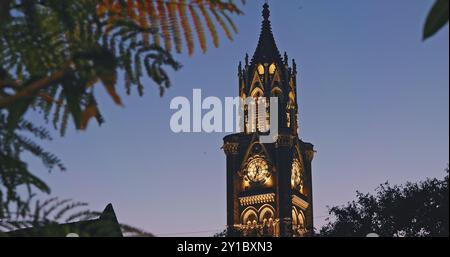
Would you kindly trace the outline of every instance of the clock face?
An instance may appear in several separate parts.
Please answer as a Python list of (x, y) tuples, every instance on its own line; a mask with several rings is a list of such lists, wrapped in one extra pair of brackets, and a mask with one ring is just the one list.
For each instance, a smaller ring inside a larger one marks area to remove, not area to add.
[(293, 189), (297, 189), (302, 193), (303, 193), (304, 181), (304, 176), (303, 172), (302, 167), (299, 160), (296, 158), (295, 158), (292, 163), (291, 183), (291, 185)]
[(263, 158), (256, 158), (252, 160), (251, 160), (248, 165), (246, 171), (246, 177), (252, 182), (256, 183), (260, 183), (262, 184), (266, 182), (266, 181), (270, 176), (270, 174), (268, 164)]

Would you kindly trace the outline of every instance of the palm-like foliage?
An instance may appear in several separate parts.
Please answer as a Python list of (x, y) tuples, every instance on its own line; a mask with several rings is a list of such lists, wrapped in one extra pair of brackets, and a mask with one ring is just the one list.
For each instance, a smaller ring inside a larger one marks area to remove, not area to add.
[(36, 189), (45, 193), (50, 193), (50, 190), (44, 181), (33, 175), (25, 161), (23, 161), (23, 155), (27, 154), (41, 160), (43, 165), (50, 171), (55, 168), (63, 171), (65, 168), (59, 159), (54, 155), (44, 150), (33, 138), (40, 140), (52, 140), (47, 130), (42, 127), (38, 127), (27, 121), (23, 120), (18, 121), (16, 129), (10, 133), (7, 127), (7, 119), (5, 115), (0, 112), (0, 219), (7, 217), (11, 210), (17, 213), (26, 213), (28, 206), (28, 200)]
[(0, 38), (0, 80), (1, 90), (0, 108), (9, 108), (9, 115), (14, 116), (16, 121), (31, 105), (42, 110), (47, 120), (53, 107), (53, 123), (60, 126), (63, 133), (70, 113), (77, 128), (85, 128), (90, 118), (96, 117), (100, 124), (102, 120), (94, 94), (95, 83), (101, 82), (116, 103), (121, 105), (121, 101), (115, 89), (118, 71), (124, 71), (128, 91), (134, 83), (141, 93), (143, 86), (140, 80), (144, 68), (148, 75), (163, 89), (171, 84), (163, 67), (168, 66), (178, 70), (180, 66), (169, 53), (156, 45), (144, 45), (138, 38), (139, 34), (147, 30), (130, 21), (122, 20), (115, 22), (113, 26), (105, 26), (106, 22), (96, 15), (97, 2), (85, 0), (70, 1), (13, 1), (7, 22), (2, 23)]
[[(120, 76), (129, 95), (134, 87), (141, 96), (144, 90), (143, 77), (149, 77), (158, 87), (161, 94), (171, 85), (166, 69), (178, 70), (182, 65), (175, 61), (170, 51), (173, 43), (177, 51), (181, 51), (183, 33), (190, 55), (194, 47), (193, 32), (199, 36), (201, 49), (206, 51), (205, 23), (213, 37), (213, 42), (217, 47), (218, 41), (217, 31), (210, 16), (214, 16), (229, 38), (232, 38), (228, 26), (235, 27), (228, 15), (241, 13), (232, 2), (214, 0), (188, 1), (137, 0), (133, 1), (73, 0), (5, 0), (0, 2), (0, 199), (0, 218), (4, 214), (5, 206), (15, 202), (19, 207), (26, 202), (21, 200), (17, 187), (26, 186), (29, 192), (35, 189), (48, 193), (49, 189), (44, 183), (32, 174), (23, 158), (25, 154), (31, 154), (41, 159), (48, 168), (58, 167), (64, 169), (57, 158), (40, 147), (32, 138), (45, 140), (50, 139), (48, 132), (25, 121), (23, 117), (28, 110), (32, 109), (43, 115), (44, 120), (50, 123), (64, 135), (66, 131), (68, 122), (71, 118), (77, 129), (85, 129), (91, 119), (95, 118), (100, 125), (104, 121), (98, 105), (95, 92), (101, 85), (116, 104), (122, 105), (122, 100), (116, 89)], [(22, 133), (31, 133), (26, 139)], [(188, 12), (191, 16), (193, 25), (188, 17)]]
[[(70, 199), (65, 199), (61, 200), (55, 197), (42, 201), (34, 199), (34, 194), (27, 199), (28, 204), (24, 206), (16, 212), (11, 212), (5, 217), (0, 219), (0, 237), (1, 233), (33, 227), (48, 227), (47, 236), (57, 232), (52, 232), (52, 225), (55, 224), (67, 223), (90, 220), (100, 217), (102, 213), (95, 211), (91, 211), (87, 208), (88, 204), (87, 203), (74, 201)], [(120, 224), (122, 232), (125, 236), (154, 236), (147, 232), (129, 225), (124, 224)], [(68, 233), (72, 231), (67, 231)]]
[[(149, 34), (144, 33), (143, 38), (145, 42), (150, 42), (164, 46), (166, 50), (171, 51), (174, 45), (175, 51), (181, 54), (182, 50), (183, 36), (190, 56), (194, 51), (194, 33), (197, 35), (201, 50), (206, 53), (207, 47), (205, 25), (211, 36), (214, 46), (218, 47), (219, 43), (218, 34), (214, 20), (222, 29), (228, 39), (233, 40), (233, 32), (237, 34), (237, 28), (228, 14), (240, 14), (242, 13), (231, 0), (229, 2), (214, 0), (128, 0), (103, 0), (97, 10), (98, 15), (102, 17), (107, 16), (110, 23), (113, 24), (115, 20), (130, 19), (143, 28), (150, 28), (161, 33), (153, 33), (151, 40)], [(245, 0), (240, 1), (245, 4)]]
[[(139, 94), (143, 94), (142, 78), (147, 75), (157, 84), (162, 94), (171, 84), (165, 69), (167, 66), (176, 70), (181, 66), (173, 58), (170, 51), (174, 42), (177, 52), (181, 52), (181, 30), (183, 32), (190, 55), (193, 51), (193, 30), (198, 34), (201, 48), (206, 52), (206, 40), (203, 23), (199, 14), (204, 17), (204, 22), (213, 37), (214, 44), (218, 46), (218, 34), (210, 14), (212, 14), (230, 39), (231, 33), (225, 20), (234, 28), (228, 14), (241, 13), (233, 3), (214, 0), (178, 1), (145, 1), (141, 0), (129, 1), (72, 0), (62, 1), (52, 0), (46, 1), (16, 0), (1, 4), (3, 15), (0, 30), (0, 108), (9, 108), (9, 114), (19, 118), (31, 106), (39, 107), (48, 121), (53, 110), (52, 122), (64, 133), (69, 116), (72, 116), (76, 129), (85, 128), (89, 120), (95, 117), (100, 124), (103, 120), (99, 110), (94, 92), (95, 86), (99, 81), (118, 105), (123, 104), (116, 90), (118, 73), (123, 73), (126, 90), (130, 94), (132, 86), (137, 86)], [(188, 10), (191, 15), (194, 26), (192, 30), (187, 14)], [(161, 41), (163, 37), (164, 47), (160, 47)]]
[(69, 199), (60, 200), (57, 198), (51, 198), (44, 201), (34, 200), (34, 196), (31, 196), (28, 200), (28, 204), (24, 206), (16, 212), (9, 213), (9, 215), (0, 220), (0, 231), (5, 232), (26, 228), (43, 226), (60, 222), (65, 223), (89, 219), (98, 216), (99, 213), (89, 211), (85, 208), (88, 204), (80, 202), (75, 202)]

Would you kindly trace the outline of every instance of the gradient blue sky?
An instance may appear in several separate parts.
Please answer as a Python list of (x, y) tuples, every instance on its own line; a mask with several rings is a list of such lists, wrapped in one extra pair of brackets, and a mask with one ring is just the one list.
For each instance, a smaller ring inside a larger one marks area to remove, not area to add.
[[(278, 47), (297, 60), (299, 67), (299, 97), (301, 138), (314, 144), (318, 152), (313, 163), (314, 205), (316, 227), (323, 224), (328, 205), (342, 204), (354, 198), (356, 190), (371, 192), (382, 182), (402, 183), (408, 180), (415, 181), (431, 177), (443, 177), (449, 158), (449, 45), (448, 26), (427, 42), (421, 42), (422, 25), (433, 1), (417, 0), (338, 1), (308, 0), (271, 1), (271, 20)], [(100, 128), (92, 123), (87, 132), (78, 132), (71, 129), (65, 138), (57, 138), (46, 146), (61, 157), (68, 168), (66, 173), (56, 172), (49, 174), (33, 160), (30, 160), (38, 175), (48, 181), (53, 195), (88, 202), (92, 209), (102, 210), (108, 203), (112, 202), (120, 221), (141, 227), (157, 235), (175, 235), (180, 232), (209, 231), (202, 233), (190, 233), (182, 235), (210, 235), (224, 228), (226, 219), (225, 156), (221, 148), (223, 134), (173, 134), (168, 126), (173, 111), (169, 109), (170, 100), (177, 96), (191, 97), (193, 88), (202, 88), (204, 96), (237, 96), (237, 64), (248, 53), (253, 54), (260, 30), (262, 1), (249, 1), (243, 8), (245, 15), (235, 19), (240, 31), (233, 43), (222, 37), (220, 49), (210, 49), (205, 56), (198, 52), (191, 58), (181, 54), (176, 57), (185, 65), (181, 71), (171, 73), (173, 86), (162, 99), (150, 80), (144, 98), (133, 96), (124, 98), (125, 108), (116, 107), (101, 89), (97, 91), (102, 95), (101, 105), (107, 122)]]

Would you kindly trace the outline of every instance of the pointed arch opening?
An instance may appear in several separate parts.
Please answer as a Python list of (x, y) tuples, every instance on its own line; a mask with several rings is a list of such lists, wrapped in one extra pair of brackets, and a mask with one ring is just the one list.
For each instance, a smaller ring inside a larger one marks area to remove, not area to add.
[(306, 184), (306, 179), (303, 160), (299, 149), (297, 145), (295, 148), (294, 156), (292, 161), (291, 174), (291, 186), (293, 190), (297, 190), (302, 194), (306, 196), (307, 195)]
[(256, 208), (252, 207), (248, 207), (242, 212), (241, 219), (243, 225), (251, 226), (258, 223), (258, 216)]
[(246, 124), (247, 132), (251, 133), (258, 132), (267, 132), (269, 128), (269, 124), (267, 121), (269, 116), (270, 110), (268, 104), (264, 95), (264, 91), (258, 86), (254, 86), (250, 94), (251, 98), (249, 102), (246, 102), (247, 114), (246, 120)]
[(259, 220), (264, 223), (264, 221), (267, 222), (271, 219), (273, 220), (275, 216), (275, 212), (274, 208), (270, 205), (266, 204), (261, 207), (260, 206), (259, 213)]
[(274, 75), (277, 69), (276, 65), (273, 63), (269, 66), (269, 73), (270, 75)]
[(299, 236), (301, 237), (306, 235), (307, 231), (306, 227), (307, 225), (305, 216), (302, 210), (297, 210), (296, 206), (295, 208), (294, 206), (292, 209), (292, 225), (293, 235), (295, 236)]
[(265, 73), (265, 67), (261, 64), (259, 64), (257, 68), (258, 74), (260, 75), (264, 75)]
[(276, 84), (274, 88), (272, 89), (271, 94), (272, 97), (281, 97), (283, 93), (283, 92), (278, 85), (277, 81), (275, 84)]

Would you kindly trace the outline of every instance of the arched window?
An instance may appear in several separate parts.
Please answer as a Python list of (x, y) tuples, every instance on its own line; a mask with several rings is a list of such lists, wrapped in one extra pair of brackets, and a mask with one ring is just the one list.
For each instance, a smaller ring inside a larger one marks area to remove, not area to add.
[(292, 91), (290, 91), (288, 96), (289, 96), (287, 107), (286, 116), (286, 124), (289, 129), (293, 124), (293, 122), (296, 116), (295, 99), (295, 93)]
[(298, 154), (293, 160), (292, 162), (291, 173), (291, 185), (292, 189), (300, 190), (298, 191), (303, 194), (304, 193), (305, 179), (304, 174), (303, 165), (300, 158), (298, 158)]
[(294, 235), (295, 236), (304, 236), (307, 232), (306, 225), (305, 221), (306, 221), (304, 214), (301, 210), (297, 210), (297, 209), (298, 208), (294, 207), (292, 209), (292, 227)]
[(273, 88), (271, 92), (271, 96), (276, 97), (281, 97), (282, 95), (282, 91), (278, 86), (278, 82), (276, 82), (277, 85)]
[(292, 223), (293, 227), (296, 227), (298, 224), (298, 218), (297, 218), (298, 216), (297, 211), (295, 207), (293, 207), (292, 210)]
[(273, 208), (271, 205), (265, 204), (259, 210), (259, 218), (261, 222), (263, 230), (263, 235), (268, 236), (273, 236), (275, 235), (276, 225), (274, 221), (275, 221), (275, 213)]
[(260, 88), (258, 82), (258, 85), (254, 87), (253, 91), (251, 93), (251, 103), (247, 102), (248, 106), (247, 132), (256, 132), (257, 130), (261, 132), (266, 132), (268, 129), (267, 116), (267, 102), (264, 96), (264, 91)]
[(258, 222), (258, 215), (256, 209), (250, 207), (243, 211), (241, 218), (243, 226), (244, 225), (248, 225), (250, 226)]
[(258, 71), (259, 75), (264, 75), (265, 73), (265, 67), (264, 66), (260, 64), (259, 66), (258, 64)]
[(271, 64), (269, 67), (269, 74), (271, 75), (275, 74), (276, 69), (276, 65), (275, 64)]
[(301, 229), (305, 229), (306, 227), (305, 221), (305, 217), (302, 211), (300, 209), (298, 216), (298, 225)]
[(265, 221), (263, 220), (269, 221), (271, 218), (273, 221), (274, 217), (274, 210), (272, 206), (268, 205), (265, 205), (261, 207), (259, 211), (259, 217), (260, 221)]
[(255, 83), (253, 91), (251, 92), (251, 96), (256, 98), (258, 97), (262, 97), (264, 94), (263, 90), (261, 88), (259, 83)]

